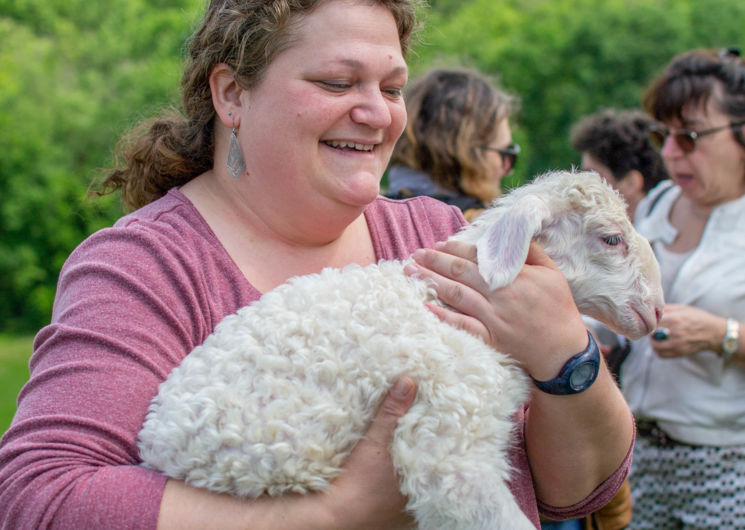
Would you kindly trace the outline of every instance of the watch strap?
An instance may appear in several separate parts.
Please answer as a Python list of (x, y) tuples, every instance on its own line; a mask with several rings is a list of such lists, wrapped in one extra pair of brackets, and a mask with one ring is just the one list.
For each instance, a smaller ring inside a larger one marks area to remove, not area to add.
[(562, 367), (557, 377), (548, 381), (539, 381), (533, 378), (533, 382), (540, 391), (555, 395), (568, 395), (580, 393), (588, 389), (595, 381), (599, 372), (600, 364), (600, 352), (597, 344), (591, 333), (588, 330), (588, 345), (585, 350), (571, 357)]
[(738, 349), (739, 345), (739, 322), (729, 317), (726, 322), (726, 332), (722, 342), (722, 358), (725, 363), (731, 359)]

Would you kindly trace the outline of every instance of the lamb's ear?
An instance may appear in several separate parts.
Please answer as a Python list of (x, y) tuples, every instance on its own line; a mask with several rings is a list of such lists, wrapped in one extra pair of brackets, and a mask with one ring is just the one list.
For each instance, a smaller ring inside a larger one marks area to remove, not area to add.
[(531, 240), (540, 230), (544, 221), (550, 214), (550, 210), (544, 201), (535, 196), (525, 196), (516, 201), (512, 206), (501, 212), (500, 217), (494, 221), (476, 243), (479, 271), (492, 290), (511, 283), (524, 265), (528, 252)]

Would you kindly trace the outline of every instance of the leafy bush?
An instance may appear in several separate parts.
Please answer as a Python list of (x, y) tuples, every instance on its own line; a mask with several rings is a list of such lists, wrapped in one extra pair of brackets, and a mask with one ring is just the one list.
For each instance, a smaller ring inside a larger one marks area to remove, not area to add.
[(123, 211), (117, 199), (87, 200), (87, 188), (99, 168), (110, 166), (112, 149), (125, 129), (135, 120), (164, 104), (177, 102), (181, 62), (180, 51), (194, 17), (202, 8), (201, 0), (150, 2), (143, 0), (110, 0), (104, 3), (79, 0), (0, 0), (0, 117), (0, 239), (0, 329), (6, 331), (30, 331), (48, 323), (59, 270), (70, 251), (90, 233), (113, 222)]

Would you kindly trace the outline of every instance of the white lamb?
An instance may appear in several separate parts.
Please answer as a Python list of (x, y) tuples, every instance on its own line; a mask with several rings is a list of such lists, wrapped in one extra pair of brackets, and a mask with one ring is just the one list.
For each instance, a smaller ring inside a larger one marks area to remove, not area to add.
[[(245, 497), (322, 490), (342, 472), (345, 460), (368, 426), (389, 387), (405, 373), (417, 382), (416, 402), (399, 421), (390, 450), (402, 490), (421, 529), (533, 529), (506, 486), (510, 470), (506, 457), (513, 430), (512, 416), (529, 396), (530, 380), (511, 359), (468, 333), (444, 324), (423, 306), (435, 296), (425, 281), (404, 276), (402, 261), (383, 261), (366, 267), (352, 265), (292, 279), (219, 323), (210, 337), (186, 357), (159, 388), (140, 434), (140, 453), (145, 465), (198, 487)], [(652, 331), (661, 313), (662, 299), (658, 267), (647, 242), (636, 233), (627, 217), (622, 199), (594, 173), (554, 172), (541, 177), (499, 199), (476, 222), (453, 237), (477, 245), (479, 270), (493, 289), (511, 282), (523, 265), (531, 238), (536, 238), (565, 274), (581, 311), (634, 338)]]

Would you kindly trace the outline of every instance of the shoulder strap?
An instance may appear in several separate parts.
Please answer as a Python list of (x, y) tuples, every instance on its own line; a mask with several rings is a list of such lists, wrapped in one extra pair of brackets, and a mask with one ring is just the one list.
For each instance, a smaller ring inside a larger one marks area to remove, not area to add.
[(668, 187), (660, 191), (660, 192), (651, 202), (647, 211), (644, 217), (648, 217), (652, 212), (660, 200), (673, 186), (668, 186)]

